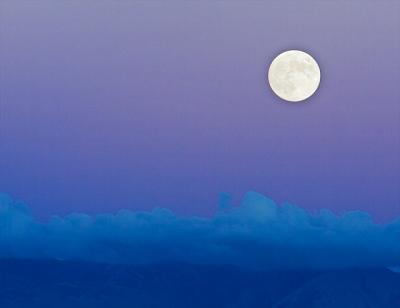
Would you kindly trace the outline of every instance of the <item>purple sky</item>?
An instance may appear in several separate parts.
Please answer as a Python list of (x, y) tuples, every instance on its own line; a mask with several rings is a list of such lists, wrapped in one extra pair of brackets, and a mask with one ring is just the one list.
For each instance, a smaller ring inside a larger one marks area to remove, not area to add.
[[(183, 214), (209, 214), (215, 211), (219, 192), (229, 192), (238, 200), (245, 191), (256, 190), (280, 202), (289, 201), (309, 209), (330, 208), (337, 212), (353, 209), (367, 210), (380, 220), (400, 215), (400, 60), (400, 1), (311, 1), (217, 2), (93, 1), (73, 2), (3, 0), (0, 4), (0, 63), (1, 67), (0, 100), (0, 190), (27, 202), (39, 216), (80, 211), (91, 213), (113, 211), (120, 208), (149, 209), (158, 206), (167, 207)], [(284, 103), (272, 94), (266, 83), (267, 66), (276, 54), (287, 49), (300, 49), (310, 52), (321, 65), (322, 79), (318, 92), (306, 103)]]

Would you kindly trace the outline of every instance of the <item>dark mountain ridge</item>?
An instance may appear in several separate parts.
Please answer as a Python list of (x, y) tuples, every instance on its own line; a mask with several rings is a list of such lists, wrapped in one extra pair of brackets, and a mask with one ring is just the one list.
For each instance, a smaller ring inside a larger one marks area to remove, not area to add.
[(104, 307), (123, 308), (128, 307), (147, 308), (220, 307), (238, 308), (265, 307), (308, 307), (341, 307), (396, 308), (400, 307), (400, 275), (385, 269), (354, 269), (323, 271), (256, 271), (227, 266), (212, 266), (175, 263), (137, 266), (128, 266), (65, 261), (0, 259), (0, 308), (71, 307), (77, 308), (90, 307), (100, 308)]

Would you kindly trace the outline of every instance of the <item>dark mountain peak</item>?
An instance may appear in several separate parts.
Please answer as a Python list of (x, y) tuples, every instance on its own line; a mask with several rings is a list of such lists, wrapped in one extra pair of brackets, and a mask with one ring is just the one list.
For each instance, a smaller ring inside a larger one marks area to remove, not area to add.
[(287, 296), (274, 307), (279, 308), (304, 307), (318, 307), (335, 308), (340, 307), (363, 308), (367, 307), (386, 308), (391, 308), (400, 307), (400, 275), (386, 269), (349, 269), (345, 270), (332, 271), (323, 273), (310, 280), (301, 287)]
[(45, 308), (49, 307), (68, 308), (106, 307), (121, 308), (129, 307), (152, 308), (223, 308), (302, 307), (310, 308), (329, 307), (357, 308), (361, 307), (376, 308), (400, 308), (400, 275), (385, 269), (354, 269), (323, 271), (255, 271), (237, 267), (223, 266), (196, 265), (181, 263), (168, 263), (132, 266), (49, 260), (23, 260), (9, 259), (0, 261), (0, 307), (5, 308)]

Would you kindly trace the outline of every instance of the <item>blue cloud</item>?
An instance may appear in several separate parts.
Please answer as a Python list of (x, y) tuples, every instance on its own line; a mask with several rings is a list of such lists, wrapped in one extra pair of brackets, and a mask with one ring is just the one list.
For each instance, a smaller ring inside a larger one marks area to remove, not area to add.
[(212, 217), (181, 217), (166, 209), (156, 209), (150, 212), (138, 212), (122, 210), (114, 214), (104, 214), (93, 216), (82, 214), (73, 214), (63, 217), (54, 217), (45, 223), (40, 222), (30, 215), (28, 208), (5, 195), (0, 195), (0, 257), (74, 259), (101, 262), (110, 262), (136, 264), (171, 261), (178, 261), (203, 264), (228, 264), (261, 269), (302, 269), (309, 268), (322, 269), (352, 267), (392, 267), (400, 265), (400, 219), (386, 224), (375, 224), (367, 213), (354, 211), (338, 216), (326, 209), (314, 215), (301, 208), (290, 204), (277, 205), (271, 200), (257, 193), (248, 192), (238, 207), (229, 206), (230, 198), (225, 194), (221, 199), (223, 207)]

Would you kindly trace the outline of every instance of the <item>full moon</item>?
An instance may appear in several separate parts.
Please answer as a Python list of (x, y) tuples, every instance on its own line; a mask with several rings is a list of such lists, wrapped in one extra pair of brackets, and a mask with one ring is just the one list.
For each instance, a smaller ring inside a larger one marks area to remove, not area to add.
[(284, 100), (292, 102), (297, 102), (305, 100), (315, 93), (320, 83), (320, 70), (317, 62), (308, 54), (302, 51), (296, 50), (289, 50), (278, 55), (272, 62), (269, 68), (268, 75), (269, 84), (274, 93), (279, 97)]

